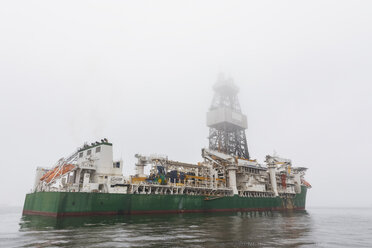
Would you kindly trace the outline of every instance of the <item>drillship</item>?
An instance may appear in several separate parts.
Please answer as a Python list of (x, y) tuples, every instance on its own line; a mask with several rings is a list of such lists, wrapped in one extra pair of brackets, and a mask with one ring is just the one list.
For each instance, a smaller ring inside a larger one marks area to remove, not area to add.
[[(57, 217), (64, 216), (99, 215), (178, 213), (244, 211), (305, 210), (306, 192), (311, 186), (304, 178), (307, 168), (293, 166), (291, 160), (282, 158), (276, 155), (267, 155), (262, 165), (249, 156), (245, 131), (247, 127), (247, 117), (242, 113), (237, 96), (239, 90), (230, 78), (220, 77), (214, 86), (214, 97), (207, 116), (207, 124), (209, 128), (209, 148), (202, 149), (202, 162), (195, 164), (186, 163), (170, 160), (167, 156), (153, 155), (148, 156), (136, 154), (135, 175), (128, 177), (122, 175), (123, 161), (113, 161), (113, 144), (106, 139), (83, 145), (70, 155), (63, 158), (50, 168), (37, 168), (34, 186), (31, 192), (26, 195), (23, 211), (23, 215), (44, 215)], [(150, 166), (150, 172), (145, 174), (145, 166)]]

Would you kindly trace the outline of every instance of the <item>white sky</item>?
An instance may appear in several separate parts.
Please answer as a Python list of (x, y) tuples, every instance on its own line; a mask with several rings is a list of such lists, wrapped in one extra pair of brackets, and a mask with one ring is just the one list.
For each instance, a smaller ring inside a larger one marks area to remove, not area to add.
[(371, 114), (372, 72), (372, 1), (366, 1), (125, 1), (8, 1), (0, 3), (0, 149), (0, 205), (23, 205), (24, 196), (32, 188), (36, 166), (51, 166), (60, 158), (69, 154), (86, 141), (91, 142), (106, 137), (114, 143), (114, 158), (124, 158), (126, 176), (134, 172), (134, 153), (150, 154), (154, 153), (167, 154), (171, 159), (194, 163), (201, 159), (200, 148), (207, 146), (208, 129), (205, 124), (205, 114), (212, 100), (212, 87), (220, 71), (231, 75), (241, 90), (239, 96), (242, 109), (248, 117), (249, 128), (247, 132), (250, 154), (262, 162), (265, 155), (277, 151), (279, 155), (292, 159), (295, 165), (309, 167), (307, 179), (313, 186), (308, 195), (308, 206), (372, 206), (371, 185), (372, 118)]

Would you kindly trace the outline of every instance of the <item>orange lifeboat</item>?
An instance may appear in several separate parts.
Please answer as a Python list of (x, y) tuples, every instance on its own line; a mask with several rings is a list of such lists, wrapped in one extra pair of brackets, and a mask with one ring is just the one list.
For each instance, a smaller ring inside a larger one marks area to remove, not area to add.
[(49, 171), (40, 178), (41, 181), (44, 181), (48, 183), (54, 178), (56, 178), (69, 172), (75, 168), (76, 166), (72, 164), (66, 164), (61, 167), (63, 168), (61, 168), (58, 166), (53, 169), (50, 171)]
[(54, 169), (52, 170), (50, 170), (43, 175), (40, 179), (40, 181), (42, 181), (49, 176), (49, 175), (53, 173)]
[(306, 181), (307, 180), (301, 179), (301, 182), (308, 188), (312, 188), (311, 184)]

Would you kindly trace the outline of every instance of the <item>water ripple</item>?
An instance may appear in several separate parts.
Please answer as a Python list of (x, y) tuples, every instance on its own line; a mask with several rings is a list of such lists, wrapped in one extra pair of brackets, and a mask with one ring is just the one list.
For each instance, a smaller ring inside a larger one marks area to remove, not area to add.
[(353, 247), (372, 247), (372, 209), (312, 209), (300, 212), (236, 213), (196, 214), (165, 215), (74, 217), (57, 219), (48, 217), (27, 216), (20, 218), (20, 213), (0, 211), (0, 247), (214, 247)]

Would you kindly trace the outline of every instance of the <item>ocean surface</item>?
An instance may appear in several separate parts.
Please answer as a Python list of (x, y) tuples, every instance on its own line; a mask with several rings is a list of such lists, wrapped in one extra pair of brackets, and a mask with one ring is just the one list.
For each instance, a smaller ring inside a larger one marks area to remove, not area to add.
[(230, 213), (186, 214), (160, 215), (126, 216), (70, 217), (57, 219), (49, 217), (21, 216), (21, 208), (0, 208), (0, 247), (158, 247), (298, 247), (372, 247), (372, 209), (362, 208), (311, 208), (305, 211), (296, 212)]

